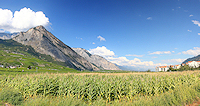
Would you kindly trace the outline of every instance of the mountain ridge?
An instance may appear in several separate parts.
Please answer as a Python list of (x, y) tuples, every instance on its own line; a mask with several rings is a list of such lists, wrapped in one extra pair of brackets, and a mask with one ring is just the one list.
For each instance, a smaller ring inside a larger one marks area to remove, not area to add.
[(5, 40), (11, 39), (19, 34), (17, 33), (0, 33), (0, 39)]
[[(61, 64), (66, 67), (73, 68), (79, 70), (88, 70), (92, 71), (105, 70), (121, 70), (118, 66), (108, 61), (104, 58), (98, 55), (95, 55), (91, 54), (86, 50), (82, 48), (78, 48), (80, 49), (78, 52), (75, 48), (72, 48), (65, 44), (51, 33), (52, 32), (47, 31), (44, 27), (40, 25), (29, 29), (29, 30), (25, 32), (13, 33), (0, 33), (0, 39), (7, 40), (4, 42), (8, 42), (6, 44), (8, 45), (17, 44), (12, 41), (15, 41), (22, 45), (29, 46), (36, 51), (32, 54), (34, 55), (40, 59), (41, 56), (46, 57), (47, 61), (56, 63)], [(83, 51), (80, 54), (80, 50)], [(9, 44), (9, 42), (11, 43), (13, 44)]]
[(200, 55), (199, 55), (189, 58), (182, 62), (183, 63), (187, 63), (189, 61), (200, 61)]
[[(64, 66), (67, 67), (66, 65), (61, 62), (54, 61), (51, 57), (44, 54), (41, 54), (35, 51), (31, 46), (27, 46), (13, 40), (12, 39), (8, 40), (4, 40), (0, 39), (0, 54), (1, 60), (0, 58), (0, 63), (8, 66), (10, 66), (8, 65), (14, 66), (18, 65), (16, 66), (22, 65), (22, 67), (28, 67), (30, 65), (32, 67), (40, 67), (40, 65), (44, 65), (48, 67), (49, 67), (50, 64), (51, 69), (52, 68), (59, 65), (60, 67)], [(12, 55), (7, 55), (10, 53), (12, 53)], [(14, 55), (19, 55), (17, 56), (11, 57)], [(39, 64), (37, 60), (41, 60), (39, 62)], [(33, 58), (33, 60), (30, 59)]]
[(64, 62), (71, 68), (74, 68), (80, 70), (88, 70), (95, 71), (100, 69), (97, 67), (89, 62), (81, 56), (79, 55), (73, 50), (68, 46), (61, 41), (48, 31), (42, 26), (39, 26), (32, 28), (25, 32), (20, 32), (18, 35), (11, 39), (25, 45), (28, 45), (34, 48), (35, 50), (36, 51), (42, 54), (50, 55), (54, 59), (57, 61)]
[(72, 48), (73, 50), (83, 57), (90, 62), (94, 64), (99, 68), (103, 70), (122, 70), (120, 69), (114, 64), (108, 61), (104, 58), (98, 55), (95, 55), (91, 54), (86, 50), (82, 48)]

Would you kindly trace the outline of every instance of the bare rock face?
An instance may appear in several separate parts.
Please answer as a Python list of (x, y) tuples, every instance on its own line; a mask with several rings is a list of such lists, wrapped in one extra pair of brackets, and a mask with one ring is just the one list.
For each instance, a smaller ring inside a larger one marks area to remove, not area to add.
[(101, 69), (108, 70), (122, 70), (120, 69), (114, 64), (108, 61), (104, 58), (100, 56), (96, 55), (94, 55), (90, 54), (87, 50), (80, 48), (72, 48), (73, 50), (83, 57), (90, 62), (94, 64)]
[(79, 55), (68, 46), (58, 39), (52, 34), (46, 30), (43, 26), (38, 26), (28, 30), (27, 32), (21, 32), (15, 37), (12, 39), (14, 40), (25, 45), (27, 45), (32, 46), (35, 50), (36, 51), (42, 54), (51, 55), (49, 56), (53, 57), (56, 61), (65, 62), (69, 67), (82, 70), (99, 70), (99, 68), (98, 68), (89, 62), (84, 58)]

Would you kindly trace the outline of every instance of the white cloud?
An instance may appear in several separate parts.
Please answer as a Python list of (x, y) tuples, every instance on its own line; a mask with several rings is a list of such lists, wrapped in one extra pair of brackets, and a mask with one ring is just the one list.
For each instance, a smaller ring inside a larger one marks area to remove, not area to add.
[(139, 57), (143, 57), (145, 55), (138, 55), (132, 54), (128, 54), (125, 56), (130, 56)]
[(193, 47), (195, 48), (185, 51), (181, 52), (184, 54), (188, 54), (191, 55), (196, 56), (200, 54), (200, 47)]
[[(13, 15), (11, 11), (7, 9), (4, 9), (4, 10), (0, 8), (0, 26), (8, 26), (12, 23), (12, 19)], [(2, 27), (1, 29), (3, 29)]]
[(89, 52), (92, 54), (94, 54), (102, 56), (106, 58), (110, 56), (115, 56), (114, 52), (112, 51), (111, 51), (104, 46), (100, 47), (98, 47), (94, 49), (90, 49)]
[(103, 37), (99, 35), (97, 38), (101, 40), (99, 41), (106, 41), (104, 37), (103, 39)]
[(168, 63), (172, 63), (176, 62), (181, 63), (187, 59), (169, 59), (167, 60), (162, 60), (163, 62)]
[(199, 26), (200, 28), (200, 22), (195, 20), (192, 20), (192, 21), (194, 24)]
[(91, 43), (94, 44), (95, 44), (95, 42)]
[(156, 64), (152, 61), (141, 61), (140, 59), (136, 58), (135, 58), (132, 60), (130, 60), (125, 57), (116, 57), (118, 58), (110, 57), (106, 58), (113, 63), (118, 64), (116, 65), (127, 66), (132, 66), (140, 68), (153, 69), (157, 66), (166, 65), (168, 64), (164, 64), (158, 63)]
[(147, 20), (152, 20), (152, 17), (148, 17)]
[(188, 32), (192, 32), (192, 30), (187, 30)]
[(4, 31), (15, 32), (25, 31), (29, 29), (30, 28), (41, 25), (46, 26), (50, 25), (49, 20), (42, 11), (35, 12), (29, 8), (24, 7), (24, 9), (23, 7), (20, 11), (15, 11), (13, 16), (13, 14), (10, 10), (6, 9), (1, 9), (0, 7), (0, 29), (3, 29)]
[(194, 16), (192, 15), (192, 14), (188, 16), (190, 17)]
[(200, 33), (197, 34), (200, 35)]
[[(138, 58), (134, 58), (133, 60), (130, 60), (125, 57), (118, 57), (114, 55), (116, 54), (112, 51), (108, 49), (104, 46), (100, 47), (98, 47), (94, 49), (90, 49), (89, 52), (92, 54), (94, 54), (102, 56), (108, 60), (109, 61), (118, 65), (125, 66), (131, 66), (142, 69), (152, 69), (154, 70), (156, 66), (166, 65), (168, 64), (164, 64), (158, 63), (156, 64), (152, 61), (142, 61)], [(134, 55), (135, 56), (142, 56), (140, 55)], [(133, 55), (128, 55), (131, 56), (133, 56)], [(127, 55), (125, 55), (127, 56), (129, 56)]]
[(120, 65), (127, 65), (128, 67), (129, 60), (125, 57), (116, 57), (118, 58), (112, 57), (108, 57), (107, 59), (113, 63)]
[(151, 55), (156, 54), (160, 55), (158, 54), (171, 54), (171, 52), (169, 51), (155, 51), (157, 52), (149, 53)]

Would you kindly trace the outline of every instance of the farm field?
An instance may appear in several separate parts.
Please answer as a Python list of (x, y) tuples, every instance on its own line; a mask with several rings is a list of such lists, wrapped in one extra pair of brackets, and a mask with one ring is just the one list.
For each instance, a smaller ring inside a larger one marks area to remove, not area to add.
[(65, 105), (68, 106), (70, 105), (85, 106), (89, 105), (94, 106), (119, 106), (123, 105), (128, 106), (159, 106), (163, 105), (167, 106), (176, 105), (187, 105), (191, 104), (195, 101), (199, 100), (200, 96), (200, 70), (194, 71), (172, 72), (143, 72), (109, 73), (97, 73), (93, 72), (79, 73), (45, 73), (47, 72), (40, 73), (18, 74), (22, 72), (15, 72), (15, 74), (4, 73), (0, 74), (0, 95), (1, 105), (8, 103), (13, 105), (36, 106), (50, 106), (61, 106)]

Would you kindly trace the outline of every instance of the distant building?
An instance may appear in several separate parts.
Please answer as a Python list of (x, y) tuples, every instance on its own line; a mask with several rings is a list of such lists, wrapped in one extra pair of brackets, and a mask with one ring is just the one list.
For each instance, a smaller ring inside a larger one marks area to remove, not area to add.
[(182, 66), (180, 65), (171, 65), (167, 66), (160, 66), (156, 67), (156, 71), (159, 72), (161, 71), (166, 72), (168, 70), (169, 70), (170, 67), (174, 69), (178, 69)]
[(5, 66), (1, 65), (0, 64), (0, 68), (3, 68)]
[(200, 61), (189, 61), (186, 63), (189, 67), (196, 68), (200, 66)]
[(180, 65), (170, 65), (171, 68), (176, 69), (178, 69), (182, 66)]
[(187, 64), (183, 63), (182, 62), (181, 66), (185, 66)]
[(176, 66), (176, 70), (177, 69), (181, 68), (181, 65), (174, 65)]
[(170, 67), (174, 69), (178, 69), (182, 66), (188, 65), (188, 66), (192, 68), (196, 68), (200, 67), (200, 61), (188, 61), (187, 63), (183, 63), (180, 65), (176, 65), (164, 66), (160, 66), (156, 67), (156, 70), (157, 72), (162, 71), (167, 71)]
[(10, 66), (11, 69), (17, 68), (17, 66)]
[(160, 71), (164, 71), (164, 72), (168, 70), (169, 68), (169, 66), (158, 66), (157, 68), (156, 66), (156, 71), (159, 72)]

